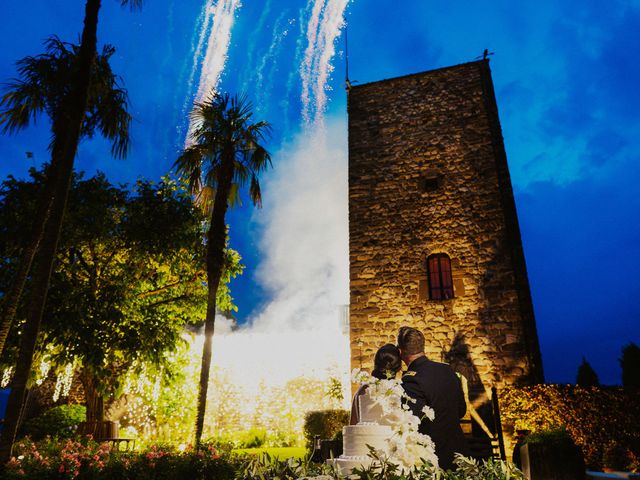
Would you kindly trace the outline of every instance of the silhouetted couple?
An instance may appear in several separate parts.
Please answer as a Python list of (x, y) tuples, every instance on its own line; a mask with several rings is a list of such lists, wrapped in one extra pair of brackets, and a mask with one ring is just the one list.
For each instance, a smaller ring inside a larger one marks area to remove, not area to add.
[[(413, 413), (422, 420), (419, 427), (419, 432), (430, 436), (435, 444), (435, 451), (442, 469), (453, 469), (453, 460), (455, 452), (467, 455), (467, 444), (460, 425), (460, 420), (466, 412), (466, 404), (460, 380), (449, 365), (429, 360), (424, 353), (425, 337), (419, 330), (409, 327), (400, 327), (397, 339), (397, 345), (388, 344), (381, 347), (375, 355), (372, 376), (379, 379), (394, 378), (404, 362), (408, 369), (402, 373), (401, 384), (407, 395), (416, 401), (407, 402)], [(363, 393), (365, 387), (361, 387), (354, 398), (351, 421), (352, 425), (358, 422), (358, 406), (357, 397)], [(426, 406), (431, 407), (435, 413), (433, 420), (425, 417), (422, 410)]]

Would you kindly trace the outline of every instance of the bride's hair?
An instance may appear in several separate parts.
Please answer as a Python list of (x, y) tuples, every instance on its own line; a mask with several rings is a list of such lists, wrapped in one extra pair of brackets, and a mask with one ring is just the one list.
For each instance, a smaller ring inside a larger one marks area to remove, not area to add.
[(398, 347), (392, 344), (384, 344), (377, 352), (374, 358), (374, 369), (371, 375), (379, 379), (385, 379), (389, 377), (393, 377), (401, 369), (401, 359)]

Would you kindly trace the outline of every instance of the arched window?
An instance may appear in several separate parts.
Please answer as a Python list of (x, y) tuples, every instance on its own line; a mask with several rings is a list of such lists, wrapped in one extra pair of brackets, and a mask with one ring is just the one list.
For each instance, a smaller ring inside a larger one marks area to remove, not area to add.
[(427, 273), (429, 288), (429, 299), (434, 300), (440, 300), (449, 299), (454, 297), (451, 264), (449, 256), (445, 254), (432, 254), (427, 259)]

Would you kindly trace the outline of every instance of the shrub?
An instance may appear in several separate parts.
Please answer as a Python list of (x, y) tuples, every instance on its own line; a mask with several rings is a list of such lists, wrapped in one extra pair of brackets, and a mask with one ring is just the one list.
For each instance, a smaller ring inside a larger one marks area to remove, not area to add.
[(572, 438), (568, 432), (563, 426), (530, 433), (525, 436), (523, 443), (527, 444), (541, 444), (557, 446), (568, 444), (574, 445), (574, 443)]
[(613, 440), (627, 447), (637, 456), (640, 449), (640, 396), (637, 391), (622, 388), (582, 387), (571, 385), (544, 384), (526, 387), (509, 387), (500, 391), (501, 420), (506, 434), (512, 433), (516, 430), (528, 430), (532, 432), (551, 429), (563, 426), (583, 452), (587, 466), (591, 469), (600, 469), (602, 465), (602, 452), (604, 447)]
[(79, 423), (86, 420), (86, 408), (81, 405), (60, 405), (47, 410), (42, 414), (27, 421), (24, 428), (24, 433), (29, 436), (34, 440), (40, 440), (47, 436), (56, 436), (62, 438), (69, 438), (74, 435)]
[(342, 431), (342, 427), (349, 423), (350, 412), (346, 410), (336, 410), (311, 411), (306, 414), (303, 430), (307, 448), (311, 449), (313, 445), (314, 436), (318, 436), (322, 439), (332, 439), (337, 433)]
[(238, 438), (236, 443), (239, 448), (257, 448), (261, 447), (266, 444), (267, 436), (267, 431), (255, 428), (251, 429), (241, 433)]
[(15, 456), (7, 464), (4, 472), (3, 480), (27, 479), (32, 480), (71, 479), (84, 480), (202, 480), (234, 480), (240, 462), (230, 455), (221, 453), (213, 445), (203, 444), (199, 450), (188, 446), (184, 451), (178, 451), (175, 447), (154, 445), (140, 452), (124, 452), (112, 451), (110, 443), (99, 443), (86, 438), (81, 441), (68, 440), (62, 441), (49, 439), (35, 443), (26, 438), (15, 446)]
[(618, 471), (627, 470), (631, 463), (632, 459), (632, 454), (628, 448), (615, 441), (611, 441), (606, 446), (603, 453), (603, 466)]

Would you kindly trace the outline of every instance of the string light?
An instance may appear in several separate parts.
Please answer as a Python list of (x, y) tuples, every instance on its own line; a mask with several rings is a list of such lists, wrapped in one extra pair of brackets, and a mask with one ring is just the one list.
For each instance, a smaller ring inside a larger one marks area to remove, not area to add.
[(13, 372), (14, 367), (12, 365), (11, 367), (5, 368), (3, 372), (1, 381), (0, 382), (0, 387), (2, 388), (6, 388), (9, 384), (11, 380)]

